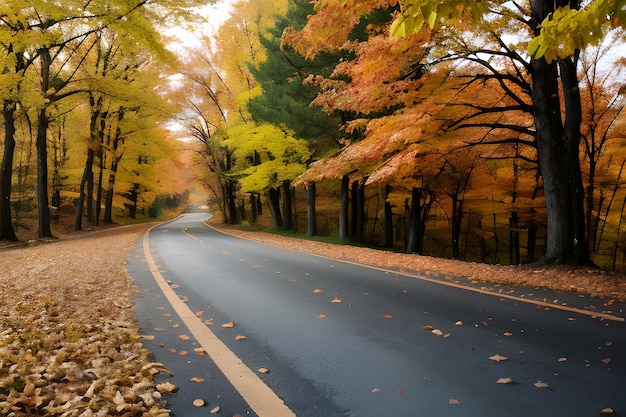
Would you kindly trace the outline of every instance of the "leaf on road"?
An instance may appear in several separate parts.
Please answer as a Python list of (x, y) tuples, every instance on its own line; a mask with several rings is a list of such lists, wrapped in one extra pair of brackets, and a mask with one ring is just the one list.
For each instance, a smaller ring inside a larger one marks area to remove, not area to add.
[(605, 345), (608, 347), (612, 346), (613, 342), (612, 344), (612, 341), (607, 341)]
[(383, 316), (385, 317), (383, 318), (387, 319), (391, 319), (394, 317), (391, 315), (387, 314)]
[(240, 341), (246, 339), (246, 336), (242, 335), (237, 335), (235, 338), (236, 341)]
[(269, 369), (264, 367), (262, 367), (258, 369), (258, 372), (263, 374), (267, 374), (270, 373)]
[(180, 327), (180, 324), (178, 323), (176, 323), (172, 325), (172, 328), (176, 328)]
[(178, 391), (178, 387), (170, 382), (168, 381), (161, 384), (157, 384), (156, 387), (159, 392), (163, 394), (164, 393), (171, 393), (176, 392)]
[(601, 411), (602, 414), (613, 414), (614, 412), (614, 410), (612, 408), (608, 407), (604, 408)]
[(179, 334), (179, 339), (186, 341), (191, 339), (190, 338), (190, 337), (184, 334), (180, 335)]
[(461, 402), (457, 399), (449, 399), (449, 404), (452, 405), (459, 405), (460, 403)]
[(140, 337), (144, 340), (154, 340), (155, 338), (155, 336), (153, 335), (143, 335)]
[(186, 351), (180, 351), (179, 354), (180, 356), (184, 356), (188, 355), (188, 352)]
[(437, 329), (433, 329), (431, 332), (436, 335), (439, 336), (443, 336), (443, 332), (441, 330)]
[(433, 326), (429, 325), (425, 325), (424, 327), (423, 325), (423, 330), (430, 331), (434, 330), (433, 329)]
[(220, 406), (217, 406), (210, 410), (211, 415), (212, 414), (217, 414), (220, 410), (221, 409)]
[(318, 318), (323, 319), (327, 318), (328, 317), (324, 314), (320, 314), (318, 317)]
[(228, 251), (222, 251), (222, 254), (226, 255), (230, 255), (232, 253)]
[(178, 284), (172, 284), (169, 286), (173, 289), (177, 289), (180, 288), (180, 285)]
[(234, 320), (231, 320), (230, 322), (222, 324), (221, 327), (226, 328), (232, 328), (236, 325)]
[(205, 381), (205, 379), (203, 378), (196, 377), (192, 377), (190, 380), (190, 381), (198, 383), (201, 383)]
[(535, 387), (540, 388), (549, 388), (550, 386), (546, 383), (539, 380), (535, 383), (534, 382)]
[(207, 355), (206, 354), (206, 353), (205, 349), (201, 348), (195, 348), (194, 351), (196, 353), (201, 356)]
[(212, 319), (210, 320), (205, 320), (203, 323), (208, 326), (211, 325), (213, 325), (214, 324), (212, 320)]
[(278, 271), (274, 273), (277, 275), (280, 275), (282, 273)]
[(241, 262), (245, 262), (247, 261), (243, 258), (240, 258), (239, 261)]
[(341, 298), (337, 297), (335, 297), (334, 299), (333, 297), (332, 303), (341, 303), (343, 302)]
[(373, 388), (371, 392), (374, 393), (379, 393), (382, 391), (378, 388)]
[(201, 317), (204, 313), (204, 310), (200, 310), (195, 313), (195, 314), (197, 317)]
[(561, 357), (557, 360), (560, 362), (564, 362), (568, 359), (565, 357)]
[(293, 282), (297, 282), (297, 280), (295, 279), (288, 279), (288, 282), (293, 283)]
[(612, 359), (610, 358), (605, 358), (600, 361), (605, 364), (609, 364), (610, 363)]
[(322, 290), (320, 289), (315, 289), (314, 288), (313, 293), (318, 294), (322, 292)]
[(460, 321), (458, 321), (454, 324), (457, 326), (462, 326), (463, 324), (463, 322), (459, 320)]
[(202, 407), (206, 404), (204, 400), (202, 399), (197, 399), (193, 400), (193, 405), (196, 407)]
[(396, 392), (396, 393), (400, 394), (405, 392), (405, 390), (400, 388), (401, 389), (397, 389)]
[(499, 354), (495, 354), (497, 355), (490, 356), (489, 359), (495, 361), (499, 362), (502, 361), (506, 361), (508, 358)]
[(507, 333), (506, 331), (503, 335), (506, 337), (511, 337), (512, 335), (512, 333), (507, 331)]
[(496, 381), (497, 384), (511, 384), (515, 382), (512, 378), (508, 377), (506, 378), (501, 378)]

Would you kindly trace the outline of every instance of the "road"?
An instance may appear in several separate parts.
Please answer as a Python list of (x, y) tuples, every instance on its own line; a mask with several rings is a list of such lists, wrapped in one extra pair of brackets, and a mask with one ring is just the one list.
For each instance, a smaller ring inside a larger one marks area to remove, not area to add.
[[(284, 404), (287, 414), (302, 417), (421, 417), (553, 416), (584, 417), (604, 415), (612, 408), (613, 416), (626, 415), (626, 326), (623, 321), (553, 308), (447, 286), (384, 270), (374, 269), (260, 244), (223, 234), (201, 224), (208, 214), (188, 214), (155, 228), (139, 245), (127, 268), (138, 284), (136, 313), (145, 337), (144, 344), (174, 375), (160, 375), (158, 381), (169, 380), (181, 389), (166, 397), (174, 416), (210, 415), (218, 405), (220, 415), (278, 417), (263, 401)], [(194, 398), (203, 398), (209, 405), (195, 409), (191, 404)], [(573, 297), (572, 304), (596, 303), (600, 301)], [(624, 315), (623, 305), (612, 306), (617, 318)], [(544, 293), (548, 297), (562, 298), (568, 295)], [(229, 352), (211, 348), (218, 345)], [(221, 326), (232, 321), (235, 327)], [(233, 356), (234, 362), (223, 361)]]

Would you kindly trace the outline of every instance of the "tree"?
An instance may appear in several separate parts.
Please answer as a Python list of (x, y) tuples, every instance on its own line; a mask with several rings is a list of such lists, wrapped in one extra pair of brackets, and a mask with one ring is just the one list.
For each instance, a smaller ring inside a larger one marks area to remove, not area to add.
[(285, 187), (282, 194), (284, 200), (289, 200), (289, 183), (305, 171), (306, 163), (310, 156), (307, 142), (301, 139), (297, 139), (291, 131), (267, 123), (258, 125), (253, 123), (241, 123), (229, 129), (229, 138), (223, 142), (226, 147), (233, 150), (234, 164), (232, 175), (238, 178), (243, 193), (264, 193), (270, 197), (271, 208), (276, 226), (291, 228), (291, 223), (285, 217), (291, 217), (291, 210), (284, 211), (284, 216), (280, 215), (279, 196), (281, 187)]
[[(497, 1), (483, 2), (466, 1), (442, 3), (425, 0), (416, 2), (402, 2), (404, 9), (391, 27), (391, 32), (400, 36), (429, 29), (440, 32), (456, 27), (464, 31), (471, 22), (487, 31), (493, 31), (493, 15), (505, 18), (500, 24), (513, 22), (526, 28), (531, 37), (530, 42), (524, 38), (515, 49), (501, 41), (498, 49), (492, 51), (493, 55), (516, 56), (522, 70), (526, 71), (532, 79), (533, 112), (536, 134), (535, 138), (548, 211), (548, 229), (544, 262), (584, 264), (590, 262), (590, 256), (586, 242), (585, 229), (583, 185), (579, 157), (580, 129), (582, 114), (576, 69), (581, 48), (602, 38), (602, 26), (621, 25), (626, 12), (620, 2), (600, 0), (593, 1), (582, 11), (580, 1), (567, 1), (547, 2), (532, 0), (527, 5), (509, 4)], [(525, 62), (522, 57), (527, 43), (531, 61)], [(559, 92), (559, 81), (563, 88)]]

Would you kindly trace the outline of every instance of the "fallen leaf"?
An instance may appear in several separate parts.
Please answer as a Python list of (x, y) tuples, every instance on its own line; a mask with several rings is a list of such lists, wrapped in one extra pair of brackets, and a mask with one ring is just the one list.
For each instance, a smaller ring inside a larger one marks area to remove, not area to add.
[(184, 334), (180, 335), (179, 334), (179, 338), (182, 340), (186, 340), (184, 341), (190, 340), (190, 337)]
[(155, 338), (155, 336), (153, 335), (143, 335), (142, 338), (144, 340), (154, 340)]
[(460, 403), (460, 401), (456, 399), (449, 399), (449, 404), (452, 405), (459, 405)]
[(258, 369), (258, 372), (264, 374), (268, 374), (270, 372), (269, 369), (265, 368), (266, 367), (262, 367)]
[(180, 324), (178, 323), (176, 323), (172, 325), (172, 328), (176, 328), (180, 327)]
[(508, 358), (499, 354), (495, 354), (497, 355), (491, 356), (488, 358), (491, 360), (496, 361), (498, 362), (507, 360)]
[(222, 251), (222, 254), (228, 255), (232, 254), (228, 251)]
[(235, 338), (236, 341), (238, 341), (246, 339), (246, 336), (241, 335), (237, 335)]
[(608, 407), (601, 409), (602, 414), (613, 414), (614, 412), (614, 410), (612, 408)]
[(205, 381), (205, 379), (203, 378), (196, 377), (192, 377), (190, 380), (190, 381), (198, 383), (201, 383)]
[(378, 388), (375, 388), (370, 392), (374, 393), (378, 393), (382, 391)]
[(514, 383), (514, 380), (512, 378), (508, 377), (506, 378), (501, 378), (496, 381), (496, 383), (501, 384), (509, 384)]
[(441, 330), (437, 329), (433, 329), (431, 332), (436, 335), (439, 336), (443, 336), (443, 332)]
[(293, 283), (293, 282), (297, 282), (297, 280), (295, 279), (288, 279), (288, 282)]
[(448, 338), (452, 335), (450, 333), (446, 333), (445, 335), (444, 333), (442, 337), (444, 338)]
[(210, 410), (211, 415), (212, 414), (217, 414), (220, 410), (220, 406), (217, 406)]
[(180, 288), (180, 285), (178, 284), (172, 284), (169, 286), (173, 289), (177, 289)]
[(156, 386), (157, 390), (161, 393), (171, 393), (176, 392), (178, 391), (178, 387), (170, 382), (168, 381), (161, 384), (157, 384)]
[(506, 337), (511, 337), (512, 335), (513, 334), (509, 332), (505, 332), (503, 335)]
[(179, 354), (180, 356), (184, 356), (188, 355), (188, 352), (186, 351), (180, 351)]
[(335, 297), (332, 301), (332, 303), (342, 303), (342, 299), (338, 297)]
[(236, 321), (232, 320), (230, 322), (222, 324), (221, 327), (226, 328), (231, 328), (235, 327), (235, 322)]
[(565, 362), (567, 360), (566, 357), (562, 357), (557, 360), (560, 362)]
[(464, 325), (463, 324), (463, 322), (459, 320), (459, 321), (456, 322), (455, 325), (460, 326)]
[(206, 404), (204, 400), (202, 399), (196, 399), (193, 401), (193, 405), (196, 407), (201, 407), (205, 405)]
[(318, 318), (323, 319), (327, 318), (328, 317), (324, 314), (320, 314), (318, 317)]
[(208, 326), (211, 325), (213, 325), (214, 324), (212, 320), (205, 320), (203, 323)]
[(383, 316), (385, 317), (383, 318), (387, 319), (391, 319), (394, 317), (391, 315), (387, 314)]
[(242, 258), (240, 258), (239, 261), (242, 262), (246, 262), (246, 260)]
[(601, 362), (605, 364), (609, 364), (611, 362), (611, 358), (604, 358), (606, 359), (602, 359)]
[(433, 330), (433, 326), (429, 325), (425, 325), (424, 327), (423, 325), (423, 330), (431, 331)]
[(612, 346), (613, 342), (612, 344), (612, 341), (607, 341), (605, 345), (608, 347)]
[(315, 289), (314, 288), (313, 293), (317, 294), (322, 292), (322, 290), (320, 289)]
[(275, 272), (276, 275), (280, 275), (281, 273), (282, 272), (277, 272), (279, 271)]
[(200, 310), (195, 313), (195, 314), (197, 317), (201, 317), (204, 313), (204, 310)]
[(205, 349), (201, 348), (195, 348), (194, 351), (196, 353), (201, 356), (207, 355), (206, 354), (206, 353)]
[(397, 388), (396, 393), (403, 393), (406, 391), (403, 389), (398, 389)]
[(550, 386), (546, 383), (539, 380), (535, 383), (534, 382), (535, 387), (540, 388), (549, 388)]

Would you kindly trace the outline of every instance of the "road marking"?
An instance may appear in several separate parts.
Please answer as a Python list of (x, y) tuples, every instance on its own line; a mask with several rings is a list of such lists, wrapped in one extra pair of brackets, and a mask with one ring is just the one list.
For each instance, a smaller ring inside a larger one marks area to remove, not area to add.
[(297, 417), (275, 393), (222, 342), (191, 310), (176, 294), (161, 274), (151, 254), (149, 244), (149, 237), (150, 229), (143, 235), (143, 249), (151, 274), (168, 301), (195, 338), (230, 382), (259, 417)]
[[(326, 259), (328, 259), (346, 264), (372, 269), (387, 273), (391, 273), (428, 282), (470, 291), (486, 295), (499, 297), (524, 303), (536, 305), (548, 308), (558, 309), (592, 317), (598, 317), (609, 320), (620, 322), (626, 322), (626, 318), (605, 313), (592, 311), (551, 303), (499, 293), (470, 286), (442, 280), (431, 278), (421, 275), (398, 271), (372, 265), (362, 264), (357, 262), (335, 258), (327, 256), (309, 253), (287, 248), (277, 245), (270, 245), (284, 249), (304, 253)], [(214, 228), (205, 222), (202, 222), (205, 226), (221, 233), (247, 240), (254, 241), (253, 239), (248, 239), (244, 237), (229, 233), (226, 231)], [(268, 245), (269, 244), (256, 241), (259, 243)]]

